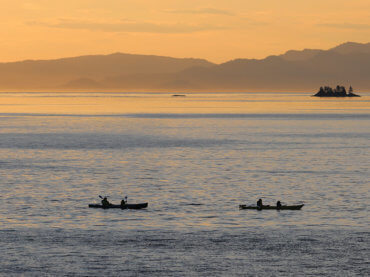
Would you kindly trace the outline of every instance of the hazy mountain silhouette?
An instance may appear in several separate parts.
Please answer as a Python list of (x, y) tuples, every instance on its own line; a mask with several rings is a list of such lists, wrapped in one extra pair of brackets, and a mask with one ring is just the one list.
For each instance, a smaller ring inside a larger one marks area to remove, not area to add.
[(364, 44), (351, 42), (347, 42), (340, 45), (329, 50), (336, 52), (340, 54), (362, 53), (370, 53), (370, 43)]
[(319, 86), (343, 84), (347, 86), (351, 85), (357, 90), (370, 90), (370, 43), (364, 44), (348, 42), (328, 50), (306, 49), (301, 51), (291, 50), (279, 56), (270, 56), (264, 59), (238, 59), (217, 65), (201, 59), (181, 59), (156, 56), (123, 54), (119, 53), (108, 55), (84, 56), (80, 57), (41, 61), (28, 61), (9, 63), (0, 63), (0, 89), (41, 90), (125, 90), (146, 91), (150, 90), (169, 91), (302, 91), (316, 91)]
[(342, 84), (347, 86), (352, 85), (358, 90), (370, 90), (370, 77), (368, 73), (370, 69), (370, 44), (346, 43), (334, 48), (328, 50), (306, 49), (302, 51), (291, 51), (279, 56), (270, 56), (264, 59), (259, 60), (253, 59), (238, 59), (215, 66), (209, 68), (188, 69), (177, 75), (177, 79), (181, 79), (185, 81), (191, 81), (194, 87), (225, 91), (231, 90), (286, 91), (316, 91), (318, 87), (325, 85), (333, 85)]
[(101, 84), (92, 79), (88, 78), (78, 78), (80, 79), (75, 79), (62, 85), (61, 87), (63, 88), (80, 89), (88, 89), (101, 88), (105, 87)]
[(288, 51), (284, 54), (279, 57), (281, 57), (286, 60), (289, 61), (304, 61), (312, 58), (318, 54), (322, 52), (324, 52), (324, 50), (314, 49), (305, 49), (301, 51), (295, 50), (290, 50)]
[(329, 51), (338, 53), (339, 54), (343, 54), (343, 55), (355, 53), (370, 53), (370, 43), (364, 44), (351, 42), (347, 42), (328, 50), (312, 49), (305, 49), (300, 51), (296, 50), (290, 50), (285, 53), (286, 54), (280, 55), (280, 56), (289, 61), (302, 61), (310, 59), (319, 54), (322, 54)]
[[(286, 54), (279, 56), (271, 56), (261, 60), (241, 59), (231, 61), (215, 67), (208, 68), (194, 74), (189, 79), (193, 81), (193, 84), (195, 79), (202, 88), (207, 84), (208, 89), (233, 90), (245, 89), (248, 90), (293, 90), (297, 91), (308, 90), (314, 90), (323, 85), (332, 85), (341, 84), (348, 85), (352, 84), (357, 89), (370, 89), (370, 77), (368, 73), (370, 69), (370, 53), (365, 53), (363, 49), (359, 52), (355, 51), (347, 54), (339, 54), (335, 48), (327, 51), (303, 51), (287, 58)], [(189, 75), (188, 69), (185, 75)]]
[(177, 72), (190, 67), (197, 66), (209, 67), (214, 64), (202, 59), (184, 59), (147, 55), (134, 55), (128, 54), (116, 53), (109, 55), (100, 55), (84, 56), (51, 60), (30, 60), (18, 62), (6, 63), (0, 63), (0, 89), (51, 89), (56, 88), (79, 89), (84, 88), (85, 83), (87, 89), (93, 88), (94, 82), (99, 88), (110, 87), (110, 84), (105, 84), (101, 81), (108, 80), (115, 76), (125, 76), (141, 74), (150, 75)]

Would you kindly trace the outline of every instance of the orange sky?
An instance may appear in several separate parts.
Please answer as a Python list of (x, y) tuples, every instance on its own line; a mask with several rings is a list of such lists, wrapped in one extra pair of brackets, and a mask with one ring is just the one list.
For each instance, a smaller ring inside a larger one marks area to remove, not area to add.
[(0, 62), (28, 59), (46, 59), (89, 54), (106, 54), (114, 52), (163, 55), (177, 57), (190, 57), (205, 58), (214, 62), (221, 62), (235, 58), (262, 58), (271, 54), (279, 54), (291, 49), (316, 48), (327, 49), (347, 41), (370, 42), (370, 0), (312, 0), (308, 1), (286, 0), (175, 0), (65, 0), (61, 1), (41, 0), (0, 0), (0, 37)]

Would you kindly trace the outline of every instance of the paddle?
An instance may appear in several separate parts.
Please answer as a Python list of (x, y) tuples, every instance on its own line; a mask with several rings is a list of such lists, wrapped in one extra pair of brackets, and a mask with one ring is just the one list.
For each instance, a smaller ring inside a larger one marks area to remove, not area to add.
[(127, 198), (129, 197), (125, 196), (122, 200), (121, 203), (122, 206), (123, 201), (126, 206), (127, 202)]

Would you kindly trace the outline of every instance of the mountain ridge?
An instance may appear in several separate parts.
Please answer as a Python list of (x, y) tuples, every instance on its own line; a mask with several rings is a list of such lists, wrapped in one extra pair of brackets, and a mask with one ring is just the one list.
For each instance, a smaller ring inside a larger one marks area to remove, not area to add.
[(370, 78), (367, 73), (370, 69), (370, 43), (363, 44), (352, 42), (347, 42), (326, 50), (314, 49), (290, 50), (280, 55), (272, 55), (262, 59), (235, 59), (219, 64), (212, 63), (204, 59), (188, 58), (177, 58), (153, 55), (143, 55), (120, 53), (114, 53), (106, 55), (88, 55), (49, 60), (29, 60), (7, 63), (0, 63), (0, 90), (98, 90), (173, 91), (202, 91), (206, 90), (223, 91), (304, 91), (311, 90), (324, 85), (352, 85), (358, 90), (370, 90)]

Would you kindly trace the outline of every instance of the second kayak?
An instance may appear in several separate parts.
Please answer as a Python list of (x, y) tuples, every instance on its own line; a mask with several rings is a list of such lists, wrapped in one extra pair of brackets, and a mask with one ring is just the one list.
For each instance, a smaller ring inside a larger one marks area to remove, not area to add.
[(245, 209), (262, 210), (299, 210), (305, 205), (303, 204), (299, 205), (283, 205), (280, 207), (275, 206), (265, 205), (260, 208), (260, 207), (255, 206), (239, 205), (239, 209)]
[(110, 205), (106, 207), (102, 207), (104, 206), (100, 204), (89, 204), (89, 208), (99, 208), (108, 209), (112, 208), (129, 209), (141, 209), (146, 208), (148, 207), (148, 203), (140, 203), (136, 204), (126, 204), (122, 206), (121, 205), (109, 204)]

